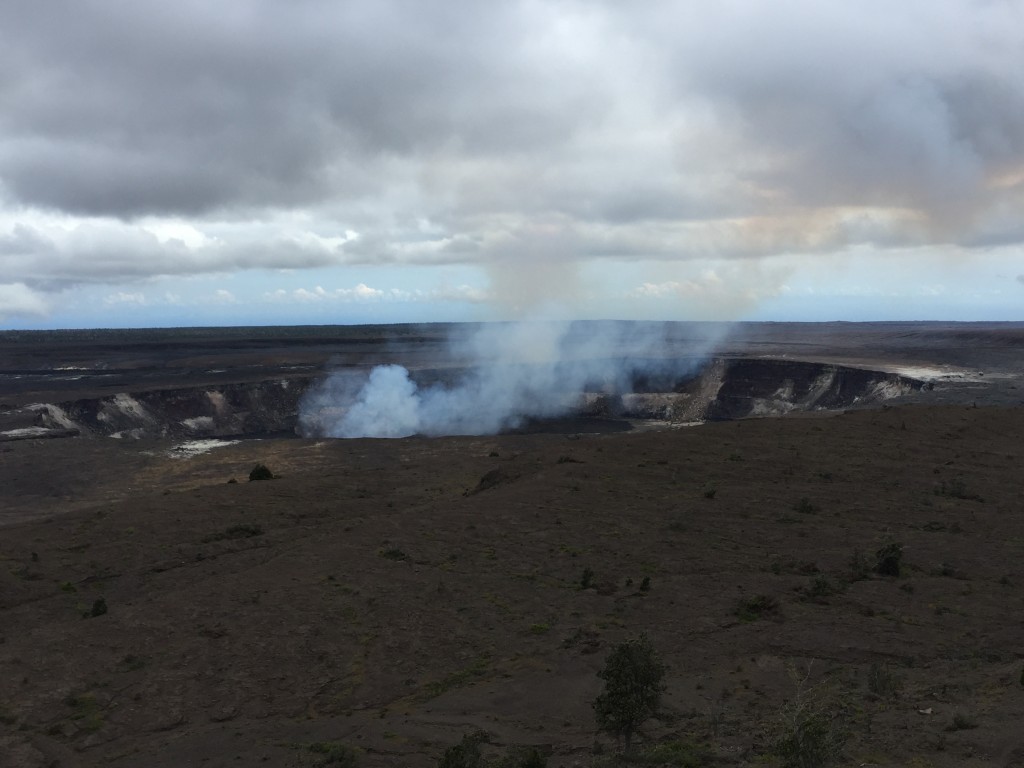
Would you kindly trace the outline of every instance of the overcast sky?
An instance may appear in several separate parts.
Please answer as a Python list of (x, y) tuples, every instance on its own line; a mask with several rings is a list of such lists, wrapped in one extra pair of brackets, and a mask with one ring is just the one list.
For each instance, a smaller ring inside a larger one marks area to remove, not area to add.
[(551, 311), (581, 317), (692, 319), (1024, 319), (1024, 0), (647, 2), (420, 0), (45, 1), (0, 3), (0, 325), (10, 328), (488, 319)]

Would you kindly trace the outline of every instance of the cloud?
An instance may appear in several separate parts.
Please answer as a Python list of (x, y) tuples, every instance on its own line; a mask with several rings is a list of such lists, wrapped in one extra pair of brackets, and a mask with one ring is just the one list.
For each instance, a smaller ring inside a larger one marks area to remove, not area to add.
[(327, 301), (354, 302), (367, 302), (380, 300), (385, 296), (385, 292), (360, 283), (353, 288), (340, 288), (328, 291), (321, 286), (317, 286), (311, 290), (300, 288), (290, 292), (279, 289), (272, 293), (268, 293), (265, 297), (275, 300), (290, 300), (305, 303)]
[[(173, 9), (152, 0), (114, 5), (58, 0), (0, 6), (0, 26), (8, 32), (0, 54), (0, 274), (39, 293), (100, 281), (119, 285), (158, 276), (360, 265), (474, 265), (490, 276), (488, 297), (510, 307), (585, 295), (578, 268), (586, 262), (746, 260), (797, 253), (809, 259), (864, 244), (886, 249), (953, 244), (967, 249), (1024, 243), (1024, 79), (1017, 76), (1024, 19), (1019, 3), (960, 0), (850, 3), (790, 0), (768, 6), (732, 0), (716, 3), (513, 2), (498, 4), (453, 0), (311, 0), (285, 5), (265, 0), (228, 6), (189, 0)], [(318, 295), (289, 300), (399, 301), (399, 296)], [(661, 285), (672, 281), (643, 275), (636, 284)], [(410, 293), (409, 301), (442, 300)]]
[(666, 316), (666, 308), (684, 307), (686, 316), (718, 320), (731, 320), (742, 316), (766, 300), (787, 294), (790, 290), (785, 283), (792, 272), (792, 266), (782, 263), (769, 263), (753, 259), (725, 263), (716, 268), (700, 268), (695, 264), (686, 265), (673, 277), (655, 282), (646, 282), (625, 291), (624, 295), (631, 314), (654, 317)]
[(160, 225), (143, 225), (110, 219), (89, 219), (80, 221), (56, 217), (37, 217), (33, 223), (12, 223), (5, 233), (0, 220), (0, 272), (21, 276), (26, 283), (43, 290), (55, 290), (86, 283), (138, 280), (161, 276), (205, 274), (249, 269), (302, 269), (342, 265), (348, 260), (345, 253), (346, 237), (329, 237), (306, 231), (281, 228), (265, 240), (258, 228), (253, 231), (239, 231), (231, 226), (227, 237), (211, 237), (193, 228), (188, 243), (179, 237), (168, 237), (165, 231), (154, 232)]
[(122, 292), (118, 292), (104, 297), (104, 303), (109, 305), (120, 304), (131, 304), (145, 306), (148, 302), (144, 294), (140, 292)]
[(335, 300), (345, 302), (357, 301), (362, 302), (379, 300), (385, 296), (385, 291), (372, 288), (362, 283), (351, 289), (339, 288), (332, 291), (326, 291), (323, 287), (319, 286), (310, 291), (302, 288), (293, 291), (291, 295), (297, 300), (304, 302), (327, 300)]
[(1017, 282), (1024, 284), (1024, 274), (1018, 274), (1016, 278)]
[[(334, 3), (313, 0), (288, 8), (266, 1), (247, 4), (244, 9), (220, 10), (195, 0), (174, 14), (152, 1), (121, 8), (59, 1), (48, 9), (7, 8), (0, 12), (0, 22), (18, 38), (0, 57), (5, 77), (4, 97), (10, 109), (0, 167), (9, 190), (22, 202), (88, 215), (195, 214), (231, 207), (295, 206), (315, 202), (327, 194), (345, 197), (373, 192), (391, 157), (440, 150), (456, 140), (466, 152), (525, 150), (557, 141), (572, 120), (556, 99), (571, 97), (579, 110), (590, 102), (574, 83), (586, 76), (581, 67), (553, 48), (570, 30), (533, 37), (553, 12), (524, 5), (485, 9), (467, 1)], [(567, 75), (570, 85), (552, 88), (549, 79)]]
[(0, 318), (4, 319), (14, 316), (30, 315), (41, 316), (46, 314), (49, 310), (49, 304), (45, 299), (22, 283), (10, 283), (6, 284), (0, 283)]
[(285, 302), (308, 303), (328, 302), (353, 303), (405, 302), (452, 302), (483, 303), (490, 300), (491, 296), (486, 292), (469, 285), (436, 288), (429, 290), (410, 290), (391, 288), (386, 290), (371, 287), (359, 282), (354, 288), (339, 288), (328, 290), (320, 286), (310, 289), (301, 288), (290, 291), (279, 289), (264, 294), (264, 299), (276, 303)]

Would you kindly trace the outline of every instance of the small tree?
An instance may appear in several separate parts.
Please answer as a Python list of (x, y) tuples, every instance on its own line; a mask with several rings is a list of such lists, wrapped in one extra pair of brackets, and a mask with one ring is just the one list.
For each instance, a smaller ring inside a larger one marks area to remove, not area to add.
[(664, 686), (661, 681), (666, 670), (645, 634), (614, 647), (603, 668), (597, 675), (605, 681), (605, 688), (593, 703), (599, 729), (614, 735), (618, 739), (622, 739), (626, 754), (630, 751), (633, 734), (639, 726), (657, 713)]

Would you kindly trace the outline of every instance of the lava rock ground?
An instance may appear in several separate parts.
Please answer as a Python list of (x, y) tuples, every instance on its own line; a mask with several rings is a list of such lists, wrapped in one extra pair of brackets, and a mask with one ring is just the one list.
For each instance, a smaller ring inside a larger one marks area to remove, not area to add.
[[(720, 353), (940, 373), (936, 385), (914, 404), (847, 413), (750, 420), (663, 431), (397, 440), (246, 440), (197, 454), (169, 440), (27, 439), (0, 443), (0, 766), (322, 765), (332, 744), (352, 747), (363, 766), (430, 766), (468, 731), (486, 730), (488, 756), (518, 745), (538, 745), (554, 766), (609, 766), (615, 744), (596, 731), (591, 703), (602, 686), (597, 674), (613, 645), (645, 631), (669, 667), (663, 717), (647, 722), (637, 740), (650, 765), (679, 763), (685, 753), (707, 765), (760, 765), (804, 676), (821, 710), (850, 735), (840, 766), (1024, 766), (1024, 640), (1020, 620), (1024, 554), (1024, 474), (1022, 470), (1024, 327), (1020, 324), (753, 324), (739, 327)], [(400, 327), (389, 329), (180, 329), (164, 332), (0, 333), (0, 417), (27, 403), (104, 396), (119, 392), (309, 376), (338, 362), (365, 367), (399, 357), (412, 366), (438, 364), (451, 328)], [(878, 550), (895, 542), (903, 547), (899, 577), (872, 572)], [(270, 466), (277, 479), (247, 482), (257, 462)], [(681, 349), (693, 328), (679, 326)]]
[[(677, 430), (593, 435), (537, 434), (387, 441), (249, 440), (197, 455), (174, 456), (167, 443), (77, 439), (15, 442), (0, 446), (0, 478), (7, 523), (0, 531), (0, 764), (14, 766), (319, 765), (325, 758), (312, 745), (344, 744), (358, 751), (361, 766), (430, 766), (469, 730), (488, 731), (487, 753), (496, 755), (512, 745), (537, 745), (555, 766), (607, 765), (615, 743), (596, 732), (591, 703), (602, 685), (597, 673), (613, 645), (645, 631), (668, 666), (664, 717), (645, 724), (638, 748), (671, 742), (696, 746), (707, 765), (759, 765), (800, 676), (809, 675), (825, 710), (849, 735), (841, 766), (1008, 766), (1024, 764), (1021, 607), (1024, 557), (1023, 408), (912, 405), (845, 414), (718, 423)], [(877, 551), (891, 542), (903, 546), (899, 577), (871, 572)], [(278, 478), (248, 483), (254, 464), (265, 463)]]

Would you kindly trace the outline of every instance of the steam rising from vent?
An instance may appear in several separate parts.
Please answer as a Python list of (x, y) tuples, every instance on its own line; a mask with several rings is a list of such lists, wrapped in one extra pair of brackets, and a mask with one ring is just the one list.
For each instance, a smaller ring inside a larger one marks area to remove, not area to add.
[[(454, 359), (466, 365), (456, 369), (413, 373), (399, 365), (381, 365), (368, 374), (339, 371), (305, 395), (300, 414), (300, 429), (304, 434), (349, 438), (494, 434), (520, 425), (531, 419), (559, 417), (579, 408), (585, 393), (629, 393), (637, 376), (675, 378), (694, 369), (696, 358), (664, 357), (669, 349), (665, 325), (608, 323), (535, 323), (489, 325), (464, 340), (450, 342)], [(701, 349), (707, 349), (710, 341), (702, 338)]]

